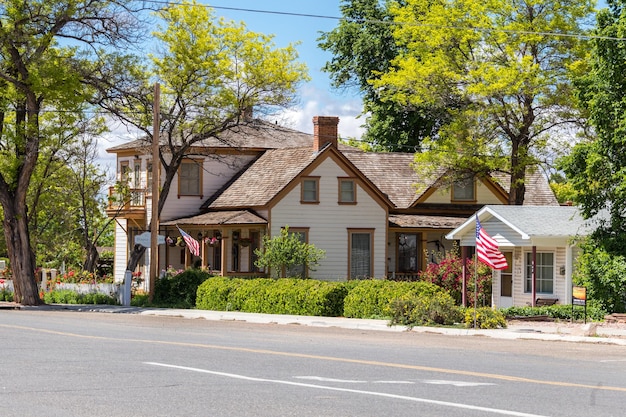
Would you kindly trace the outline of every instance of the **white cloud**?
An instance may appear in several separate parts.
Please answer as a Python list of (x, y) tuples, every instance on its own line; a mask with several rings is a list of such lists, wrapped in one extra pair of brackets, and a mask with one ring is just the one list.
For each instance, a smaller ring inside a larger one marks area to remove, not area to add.
[(364, 123), (363, 117), (358, 118), (362, 110), (362, 106), (360, 98), (337, 96), (332, 95), (325, 91), (317, 89), (313, 87), (304, 87), (301, 92), (301, 105), (296, 106), (281, 113), (281, 121), (287, 126), (304, 132), (313, 133), (312, 117), (317, 116), (338, 116), (340, 119), (338, 128), (340, 136), (344, 138), (353, 138), (360, 139), (364, 132), (364, 128), (360, 126)]

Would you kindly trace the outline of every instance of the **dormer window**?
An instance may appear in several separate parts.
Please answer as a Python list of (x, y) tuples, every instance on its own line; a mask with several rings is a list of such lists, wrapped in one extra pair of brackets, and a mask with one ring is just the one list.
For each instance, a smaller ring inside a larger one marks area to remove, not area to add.
[(467, 202), (472, 202), (476, 201), (476, 197), (475, 182), (473, 177), (464, 179), (458, 180), (453, 184), (452, 189), (452, 201)]

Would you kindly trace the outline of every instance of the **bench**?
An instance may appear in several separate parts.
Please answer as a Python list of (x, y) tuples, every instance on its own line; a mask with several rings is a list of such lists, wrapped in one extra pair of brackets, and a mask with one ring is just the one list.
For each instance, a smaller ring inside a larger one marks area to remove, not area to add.
[(558, 302), (558, 298), (537, 298), (535, 304), (536, 307), (546, 306), (550, 306), (555, 304)]

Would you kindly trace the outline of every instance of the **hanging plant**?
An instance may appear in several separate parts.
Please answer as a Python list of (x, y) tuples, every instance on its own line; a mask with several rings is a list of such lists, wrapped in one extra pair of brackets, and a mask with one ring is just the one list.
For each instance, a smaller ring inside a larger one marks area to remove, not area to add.
[(181, 247), (185, 247), (186, 245), (184, 239), (182, 237), (178, 237), (177, 240), (177, 245)]
[(249, 246), (252, 242), (252, 240), (251, 238), (247, 238), (243, 237), (245, 238), (240, 238), (239, 241), (240, 246), (245, 247)]

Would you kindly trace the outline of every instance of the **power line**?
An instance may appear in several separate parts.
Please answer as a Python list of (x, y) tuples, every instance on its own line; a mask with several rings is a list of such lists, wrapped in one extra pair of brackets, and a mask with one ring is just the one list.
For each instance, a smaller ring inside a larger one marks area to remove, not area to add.
[(523, 35), (540, 35), (538, 36), (569, 38), (626, 41), (626, 37), (617, 37), (589, 34), (583, 34), (552, 32), (520, 30), (464, 26), (450, 25), (431, 25), (416, 23), (401, 23), (393, 21), (370, 19), (348, 19), (344, 17), (303, 13), (261, 9), (242, 8), (227, 6), (219, 6), (203, 4), (187, 4), (180, 2), (171, 2), (159, 0), (144, 0), (147, 3), (159, 4), (165, 6), (184, 6), (209, 8), (217, 10), (225, 10), (252, 13), (276, 15), (331, 20), (362, 24), (377, 24), (395, 26), (402, 26), (402, 25), (440, 29), (446, 29), (463, 30), (481, 32), (496, 32)]

